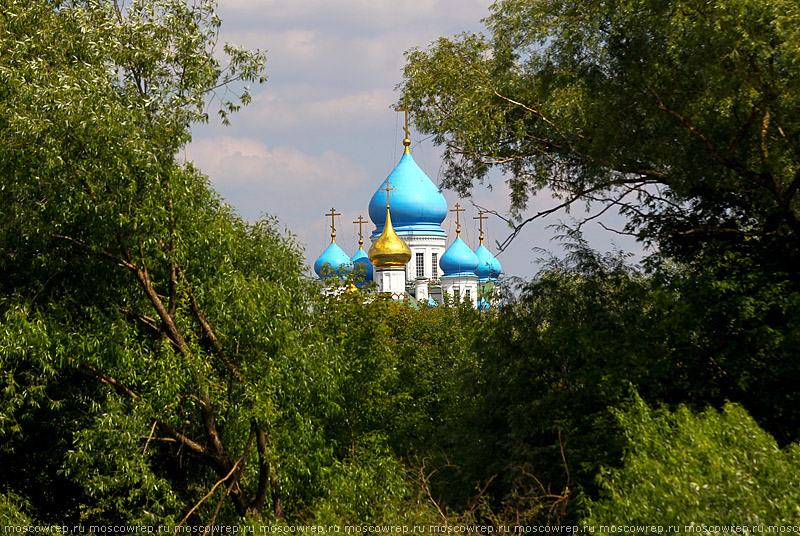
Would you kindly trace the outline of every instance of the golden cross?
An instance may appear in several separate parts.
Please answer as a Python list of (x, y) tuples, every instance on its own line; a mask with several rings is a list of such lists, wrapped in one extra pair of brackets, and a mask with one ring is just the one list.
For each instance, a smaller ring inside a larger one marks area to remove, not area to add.
[(358, 220), (351, 223), (358, 224), (359, 226), (359, 246), (363, 246), (363, 240), (362, 227), (364, 223), (367, 223), (367, 220), (364, 219), (362, 215), (359, 215)]
[(479, 210), (479, 216), (477, 217), (473, 217), (473, 219), (475, 219), (479, 220), (479, 226), (480, 234), (479, 239), (481, 244), (483, 243), (484, 235), (482, 225), (483, 220), (488, 220), (488, 216), (484, 216), (485, 212), (481, 210)]
[(385, 191), (386, 193), (386, 203), (387, 209), (390, 205), (389, 192), (394, 191), (397, 189), (391, 187), (391, 182), (387, 179), (384, 183), (379, 189), (379, 191)]
[(455, 207), (455, 209), (451, 209), (450, 212), (454, 212), (456, 213), (457, 223), (457, 227), (456, 231), (457, 233), (457, 239), (460, 235), (460, 217), (459, 213), (465, 211), (465, 209), (460, 208), (460, 204), (456, 202)]
[(330, 213), (325, 214), (326, 217), (329, 216), (331, 217), (331, 226), (330, 226), (332, 231), (331, 234), (332, 241), (335, 241), (336, 232), (335, 229), (335, 219), (334, 221), (335, 216), (340, 216), (341, 214), (340, 213), (336, 213), (334, 208), (332, 207)]
[(399, 112), (404, 112), (405, 116), (404, 127), (403, 127), (405, 134), (406, 139), (410, 138), (410, 134), (408, 118), (408, 113), (414, 110), (410, 109), (397, 109), (394, 111)]

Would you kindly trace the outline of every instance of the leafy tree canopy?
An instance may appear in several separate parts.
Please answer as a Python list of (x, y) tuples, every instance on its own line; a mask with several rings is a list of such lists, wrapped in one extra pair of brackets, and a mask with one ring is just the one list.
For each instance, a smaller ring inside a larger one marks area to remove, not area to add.
[(665, 246), (672, 237), (732, 240), (757, 239), (783, 251), (796, 251), (800, 230), (800, 108), (796, 97), (800, 81), (800, 7), (791, 0), (729, 0), (707, 3), (679, 0), (651, 1), (502, 0), (495, 3), (486, 21), (490, 35), (463, 35), (434, 42), (428, 49), (408, 51), (401, 98), (402, 106), (416, 109), (417, 126), (445, 146), (446, 181), (464, 193), (496, 166), (508, 175), (513, 211), (523, 209), (531, 195), (547, 187), (558, 194), (566, 204), (579, 200), (621, 206), (630, 218), (629, 231)]
[(797, 443), (780, 450), (774, 439), (760, 428), (744, 409), (735, 404), (728, 404), (722, 410), (708, 409), (696, 415), (683, 406), (674, 412), (650, 409), (635, 393), (624, 407), (613, 411), (625, 435), (626, 453), (623, 468), (604, 471), (599, 478), (602, 488), (601, 499), (589, 505), (590, 514), (584, 522), (590, 525), (628, 524), (695, 525), (735, 525), (744, 526), (796, 524), (800, 518), (798, 503), (798, 468), (800, 451)]
[[(147, 0), (128, 2), (37, 1), (7, 2), (0, 14), (0, 177), (0, 210), (5, 217), (0, 232), (0, 357), (3, 371), (0, 457), (10, 473), (3, 490), (7, 506), (30, 502), (32, 518), (142, 522), (280, 517), (306, 487), (318, 459), (297, 454), (321, 442), (309, 416), (329, 401), (323, 353), (307, 334), (310, 291), (301, 254), (291, 238), (281, 236), (272, 220), (246, 225), (210, 190), (206, 178), (175, 155), (190, 138), (189, 124), (204, 120), (208, 94), (233, 82), (262, 82), (263, 54), (225, 47), (231, 62), (223, 68), (214, 54), (219, 24), (211, 1)], [(246, 90), (237, 101), (222, 102), (223, 117), (248, 100)], [(219, 490), (215, 500), (200, 500), (211, 490)]]

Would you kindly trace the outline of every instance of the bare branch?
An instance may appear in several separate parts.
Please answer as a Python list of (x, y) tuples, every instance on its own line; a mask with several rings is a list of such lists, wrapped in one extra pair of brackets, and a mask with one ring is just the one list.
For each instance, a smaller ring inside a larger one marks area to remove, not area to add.
[(110, 386), (118, 393), (133, 400), (139, 400), (140, 397), (133, 391), (115, 378), (102, 372), (95, 367), (87, 363), (81, 362), (73, 358), (68, 358), (82, 368), (90, 372), (98, 379), (102, 382)]
[(189, 356), (191, 352), (182, 334), (175, 323), (173, 318), (169, 314), (163, 303), (154, 288), (146, 268), (140, 268), (135, 266), (131, 269), (140, 282), (145, 293), (158, 314), (168, 336), (175, 344), (180, 352), (184, 355)]
[(184, 446), (194, 455), (207, 461), (213, 467), (218, 467), (218, 461), (212, 455), (208, 448), (207, 448), (175, 429), (169, 424), (163, 421), (159, 421), (159, 427), (168, 435)]
[(421, 484), (426, 493), (442, 518), (446, 528), (449, 527), (449, 522), (447, 517), (438, 503), (433, 496), (429, 484), (430, 478), (439, 470), (437, 469), (426, 475), (425, 470), (424, 461), (423, 464), (420, 468), (420, 472)]
[(173, 535), (174, 536), (178, 533), (180, 528), (193, 513), (211, 496), (220, 485), (233, 475), (233, 474), (237, 469), (239, 464), (244, 458), (247, 452), (245, 449), (245, 452), (234, 464), (226, 476), (225, 476), (215, 483), (209, 491), (198, 503), (194, 505), (175, 528)]
[(119, 256), (115, 255), (103, 250), (98, 250), (82, 240), (63, 235), (51, 234), (51, 238), (57, 238), (68, 242), (83, 248), (92, 253), (97, 255), (109, 258), (115, 261), (129, 269), (134, 270), (136, 266)]
[(766, 171), (768, 159), (767, 136), (770, 119), (770, 111), (768, 105), (764, 111), (761, 123), (760, 140), (761, 160), (762, 170)]
[(171, 262), (169, 269), (169, 292), (168, 309), (167, 314), (174, 319), (177, 307), (177, 283), (176, 279), (177, 267), (175, 262)]
[(230, 495), (231, 490), (236, 483), (236, 479), (232, 479), (222, 496), (218, 502), (213, 513), (212, 517), (207, 526), (207, 532), (211, 532), (210, 527), (213, 527), (216, 519), (226, 498)]
[(158, 419), (154, 420), (154, 421), (152, 426), (148, 437), (145, 443), (142, 454), (146, 454), (148, 446), (154, 435), (155, 430), (158, 424)]
[(700, 132), (697, 129), (687, 118), (674, 109), (666, 105), (656, 91), (652, 88), (648, 87), (648, 89), (655, 100), (658, 109), (665, 112), (673, 117), (682, 125), (686, 128), (690, 135), (702, 143), (713, 159), (723, 166), (733, 171), (742, 177), (747, 179), (759, 186), (773, 193), (778, 193), (778, 188), (769, 174), (757, 173), (747, 168), (736, 160), (722, 155), (711, 140)]
[(513, 221), (501, 215), (496, 211), (482, 208), (475, 205), (486, 213), (495, 215), (513, 227), (513, 231), (502, 242), (496, 241), (499, 252), (503, 251), (520, 233), (526, 224), (554, 213), (565, 208), (570, 206), (590, 192), (606, 188), (609, 185), (599, 185), (594, 187), (580, 192), (571, 196), (565, 201), (546, 210), (541, 211), (515, 225)]
[(137, 312), (123, 308), (120, 308), (120, 311), (126, 315), (131, 317), (137, 320), (145, 326), (153, 331), (159, 335), (163, 335), (160, 330), (160, 328), (156, 320), (152, 318)]
[(598, 222), (598, 223), (601, 227), (607, 231), (615, 233), (620, 235), (627, 236), (638, 237), (637, 233), (623, 231), (606, 226), (603, 222)]
[(718, 234), (733, 234), (745, 237), (782, 236), (786, 235), (782, 233), (772, 232), (756, 232), (746, 231), (735, 228), (728, 228), (709, 225), (703, 225), (684, 231), (680, 231), (675, 234), (680, 235), (689, 235), (701, 233)]

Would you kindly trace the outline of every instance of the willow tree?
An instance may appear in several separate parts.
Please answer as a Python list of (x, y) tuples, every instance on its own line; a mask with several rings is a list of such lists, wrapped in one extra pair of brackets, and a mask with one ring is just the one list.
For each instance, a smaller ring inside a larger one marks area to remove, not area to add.
[(400, 101), (416, 109), (418, 126), (445, 146), (446, 177), (450, 185), (466, 190), (495, 166), (507, 173), (512, 190), (512, 208), (521, 209), (532, 194), (546, 187), (564, 196), (564, 201), (583, 200), (626, 206), (635, 223), (657, 233), (667, 224), (685, 233), (765, 239), (776, 237), (796, 243), (800, 229), (800, 159), (798, 103), (794, 97), (800, 81), (800, 35), (797, 30), (800, 12), (794, 1), (729, 0), (707, 4), (678, 0), (654, 3), (636, 0), (605, 2), (502, 0), (495, 3), (487, 20), (490, 37), (468, 35), (435, 41), (429, 49), (409, 51)]
[[(401, 106), (415, 109), (418, 128), (445, 147), (445, 184), (466, 194), (478, 182), (495, 180), (490, 169), (500, 169), (511, 189), (512, 239), (528, 222), (575, 203), (588, 203), (599, 212), (620, 210), (628, 219), (623, 231), (657, 247), (659, 254), (650, 259), (681, 298), (672, 342), (708, 386), (707, 398), (739, 400), (782, 440), (795, 438), (800, 417), (791, 385), (800, 375), (794, 356), (800, 346), (799, 288), (800, 232), (800, 46), (800, 7), (791, 0), (725, 0), (707, 3), (684, 0), (646, 1), (498, 0), (486, 20), (488, 35), (460, 35), (408, 52), (400, 100)], [(557, 196), (551, 209), (529, 217), (523, 212), (531, 196), (540, 192)]]
[(215, 49), (219, 24), (212, 1), (142, 0), (131, 1), (6, 1), (0, 16), (0, 212), (4, 215), (0, 231), (0, 357), (3, 371), (0, 457), (9, 471), (3, 488), (4, 504), (27, 510), (34, 519), (120, 521), (209, 523), (216, 519), (278, 518), (311, 478), (318, 435), (308, 416), (326, 404), (325, 369), (303, 331), (310, 321), (302, 255), (292, 239), (281, 235), (271, 219), (247, 225), (213, 193), (203, 175), (176, 155), (189, 140), (191, 123), (205, 120), (209, 98), (240, 93), (234, 100), (217, 99), (223, 118), (250, 99), (242, 84), (263, 81), (264, 54), (225, 46), (228, 63), (222, 66)]

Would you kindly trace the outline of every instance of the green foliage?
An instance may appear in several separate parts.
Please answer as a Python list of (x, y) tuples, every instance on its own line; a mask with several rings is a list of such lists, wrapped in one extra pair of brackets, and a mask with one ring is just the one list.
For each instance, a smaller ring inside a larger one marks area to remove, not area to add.
[[(798, 267), (800, 231), (800, 111), (796, 97), (799, 79), (798, 4), (784, 0), (729, 0), (704, 4), (680, 0), (647, 1), (499, 0), (486, 21), (489, 35), (461, 35), (408, 51), (400, 105), (417, 110), (417, 126), (445, 147), (446, 184), (462, 192), (491, 179), (490, 169), (499, 167), (510, 187), (510, 213), (517, 218), (535, 193), (552, 193), (564, 207), (579, 202), (617, 208), (629, 219), (625, 230), (659, 250), (647, 262), (647, 272), (633, 271), (579, 247), (568, 263), (552, 263), (522, 290), (521, 300), (491, 319), (478, 341), (479, 371), (474, 377), (473, 428), (463, 436), (483, 434), (481, 444), (460, 451), (463, 479), (472, 484), (493, 479), (494, 506), (508, 498), (545, 492), (527, 474), (560, 493), (571, 482), (571, 508), (595, 494), (592, 477), (599, 465), (616, 466), (623, 446), (612, 438), (620, 423), (609, 421), (604, 410), (619, 403), (629, 382), (651, 403), (721, 405), (727, 400), (738, 402), (783, 444), (796, 440), (800, 422), (795, 387), (800, 375), (796, 358), (800, 343)], [(564, 473), (555, 436), (561, 429), (570, 476)]]
[(462, 372), (473, 364), (472, 341), (477, 323), (477, 313), (468, 307), (414, 308), (407, 302), (394, 301), (385, 296), (366, 296), (359, 293), (345, 293), (340, 295), (322, 296), (315, 307), (320, 330), (342, 358), (336, 366), (340, 367), (341, 427), (336, 444), (341, 453), (351, 450), (362, 435), (382, 434), (399, 457), (413, 454), (436, 443), (440, 426), (449, 416), (450, 408), (458, 405), (461, 399), (458, 389)]
[(20, 505), (22, 501), (17, 497), (4, 494), (0, 494), (0, 526), (30, 526), (32, 521), (23, 513), (27, 508)]
[(798, 199), (800, 148), (797, 133), (800, 123), (795, 93), (800, 79), (797, 30), (798, 6), (790, 0), (728, 0), (707, 5), (681, 0), (658, 2), (628, 0), (613, 2), (562, 0), (539, 2), (504, 0), (496, 2), (487, 21), (490, 36), (464, 35), (434, 42), (427, 50), (412, 49), (408, 54), (400, 104), (415, 109), (418, 127), (444, 145), (447, 184), (468, 191), (474, 180), (486, 178), (489, 167), (498, 166), (508, 174), (512, 210), (523, 209), (531, 195), (547, 187), (566, 199), (621, 204), (631, 219), (631, 228), (644, 238), (658, 240), (690, 231), (701, 240), (784, 237), (796, 249), (800, 218)]
[[(6, 487), (27, 500), (31, 514), (40, 519), (119, 523), (177, 523), (194, 508), (188, 523), (260, 520), (278, 522), (335, 516), (354, 519), (383, 505), (387, 512), (399, 512), (415, 501), (398, 460), (431, 437), (451, 375), (436, 371), (456, 369), (470, 345), (447, 313), (413, 312), (383, 301), (344, 296), (327, 303), (313, 300), (319, 289), (305, 278), (301, 252), (291, 237), (281, 236), (273, 219), (245, 224), (213, 193), (198, 170), (177, 160), (174, 153), (188, 140), (188, 122), (204, 119), (202, 102), (211, 87), (230, 82), (210, 53), (218, 23), (207, 3), (140, 2), (118, 12), (112, 4), (15, 4), (2, 14), (4, 27), (0, 74), (7, 78), (0, 121), (0, 136), (9, 142), (0, 155), (4, 175), (0, 203), (8, 218), (0, 233), (0, 264), (3, 269), (0, 345), (3, 364), (0, 461), (12, 469)], [(234, 74), (245, 80), (257, 79), (261, 56), (231, 49)], [(58, 42), (72, 43), (68, 51), (54, 45)], [(217, 493), (201, 502), (214, 485)]]
[[(42, 519), (124, 522), (178, 522), (220, 479), (228, 479), (215, 498), (199, 505), (192, 522), (211, 519), (218, 501), (233, 503), (219, 511), (219, 520), (283, 515), (284, 496), (302, 498), (325, 453), (314, 416), (330, 400), (326, 353), (308, 332), (310, 295), (316, 290), (304, 277), (302, 255), (291, 237), (281, 236), (274, 221), (245, 224), (211, 192), (205, 177), (175, 156), (189, 138), (189, 123), (205, 120), (205, 100), (216, 87), (262, 79), (263, 54), (228, 48), (231, 63), (223, 69), (213, 53), (219, 24), (211, 3), (156, 0), (119, 4), (111, 2), (11, 2), (0, 15), (1, 138), (5, 140), (0, 155), (0, 206), (6, 218), (0, 236), (3, 379), (0, 459), (11, 469), (7, 488), (29, 500), (32, 512)], [(234, 111), (237, 103), (222, 103), (223, 110)]]
[[(796, 375), (794, 337), (784, 323), (797, 321), (790, 305), (797, 297), (789, 292), (775, 295), (776, 287), (746, 280), (726, 266), (730, 280), (708, 272), (705, 281), (689, 268), (659, 266), (659, 272), (649, 274), (626, 264), (624, 256), (596, 254), (581, 240), (567, 245), (571, 253), (563, 260), (551, 259), (533, 281), (521, 285), (518, 300), (485, 317), (476, 341), (477, 366), (467, 371), (461, 388), (464, 402), (442, 427), (442, 436), (449, 439), (448, 458), (454, 468), (446, 470), (437, 484), (451, 507), (462, 510), (488, 482), (485, 505), (490, 516), (522, 518), (534, 523), (574, 520), (598, 492), (595, 476), (600, 467), (617, 467), (622, 461), (624, 443), (620, 438), (628, 425), (610, 417), (608, 410), (623, 403), (631, 384), (652, 404), (722, 405), (726, 399), (735, 400), (757, 416), (763, 427), (792, 432), (781, 439), (794, 437), (795, 390), (787, 386)], [(766, 373), (769, 366), (776, 366), (783, 375)], [(742, 348), (751, 348), (753, 355), (740, 355)]]
[(317, 502), (310, 514), (314, 520), (343, 523), (432, 522), (441, 521), (423, 489), (426, 463), (432, 458), (443, 464), (451, 443), (444, 433), (445, 425), (458, 421), (459, 407), (466, 401), (463, 384), (466, 372), (476, 367), (472, 345), (479, 326), (479, 313), (468, 307), (415, 308), (409, 303), (392, 300), (385, 296), (346, 292), (334, 292), (320, 297), (315, 306), (317, 325), (339, 359), (337, 363), (338, 411), (331, 416), (327, 430), (337, 460), (324, 474), (325, 497)]
[(786, 270), (785, 259), (775, 259), (775, 251), (765, 252), (761, 245), (748, 242), (738, 251), (724, 247), (706, 246), (692, 262), (678, 266), (661, 266), (656, 268), (656, 279), (675, 293), (676, 301), (665, 328), (675, 358), (692, 382), (685, 385), (689, 400), (704, 401), (720, 405), (727, 399), (742, 404), (758, 422), (783, 444), (797, 440), (797, 426), (799, 421), (797, 393), (793, 386), (800, 376), (796, 355), (800, 346), (800, 293), (794, 274)]
[[(419, 125), (454, 143), (447, 153), (450, 184), (466, 188), (484, 173), (483, 157), (507, 159), (515, 208), (545, 185), (562, 194), (599, 195), (622, 187), (642, 196), (630, 220), (642, 237), (663, 247), (646, 274), (615, 256), (599, 256), (579, 240), (566, 261), (553, 261), (506, 306), (482, 314), (462, 304), (420, 309), (357, 289), (347, 279), (324, 291), (307, 279), (300, 247), (270, 218), (247, 224), (214, 194), (202, 172), (176, 158), (193, 122), (206, 120), (204, 103), (216, 87), (262, 80), (263, 54), (226, 46), (231, 65), (223, 69), (213, 52), (219, 24), (210, 1), (140, 0), (119, 9), (116, 2), (9, 2), (0, 15), (0, 214), (0, 448), (0, 515), (11, 520), (123, 523), (365, 523), (439, 521), (443, 514), (478, 522), (564, 522), (589, 507), (600, 513), (609, 499), (596, 500), (598, 467), (637, 463), (639, 432), (650, 426), (632, 412), (611, 414), (633, 384), (649, 402), (719, 404), (726, 398), (740, 403), (783, 441), (796, 440), (800, 294), (795, 271), (795, 118), (789, 89), (794, 82), (795, 9), (776, 1), (756, 4), (738, 0), (703, 8), (683, 3), (500, 2), (489, 21), (495, 40), (467, 35), (411, 54), (403, 99), (422, 112)], [(647, 422), (674, 431), (721, 419), (748, 437), (763, 456), (742, 461), (769, 494), (789, 485), (795, 450), (782, 453), (734, 409), (689, 418), (686, 410)], [(605, 474), (603, 490), (630, 489), (625, 467)], [(729, 434), (697, 450), (740, 453)], [(223, 118), (249, 100), (246, 90), (236, 102), (222, 103)], [(666, 193), (637, 189), (654, 181), (668, 185)], [(729, 154), (721, 163), (708, 143)], [(771, 485), (754, 466), (776, 475)], [(688, 502), (696, 489), (676, 490)], [(719, 464), (724, 475), (740, 466)], [(638, 471), (654, 470), (652, 457)]]
[(488, 483), (486, 507), (497, 515), (507, 515), (535, 523), (564, 521), (565, 506), (579, 502), (582, 493), (593, 493), (592, 480), (599, 464), (613, 465), (620, 456), (620, 446), (614, 438), (618, 428), (608, 418), (604, 409), (617, 403), (625, 393), (627, 382), (633, 382), (657, 400), (669, 397), (680, 381), (681, 373), (665, 344), (663, 319), (671, 304), (669, 293), (613, 255), (600, 256), (579, 242), (567, 260), (552, 259), (533, 281), (522, 286), (519, 299), (485, 316), (475, 341), (476, 365), (462, 371), (459, 402), (451, 418), (442, 425), (442, 436), (448, 439), (448, 458), (455, 468), (444, 471), (447, 479), (438, 483), (452, 508), (464, 507)]
[(600, 476), (601, 498), (590, 504), (591, 515), (583, 521), (590, 525), (645, 525), (652, 524), (684, 526), (689, 525), (794, 525), (800, 520), (798, 477), (800, 466), (800, 450), (795, 443), (782, 451), (771, 436), (758, 426), (741, 405), (727, 404), (721, 411), (709, 409), (697, 414), (682, 406), (675, 411), (651, 410), (635, 393), (626, 404), (613, 412), (625, 436), (625, 458), (622, 468), (604, 471)]
[(423, 524), (434, 519), (434, 513), (429, 505), (421, 504), (416, 498), (411, 484), (407, 481), (406, 468), (390, 453), (385, 451), (386, 446), (381, 439), (374, 441), (366, 441), (356, 449), (352, 456), (334, 463), (325, 473), (322, 484), (328, 492), (315, 505), (312, 515), (313, 522), (325, 525), (337, 525)]

